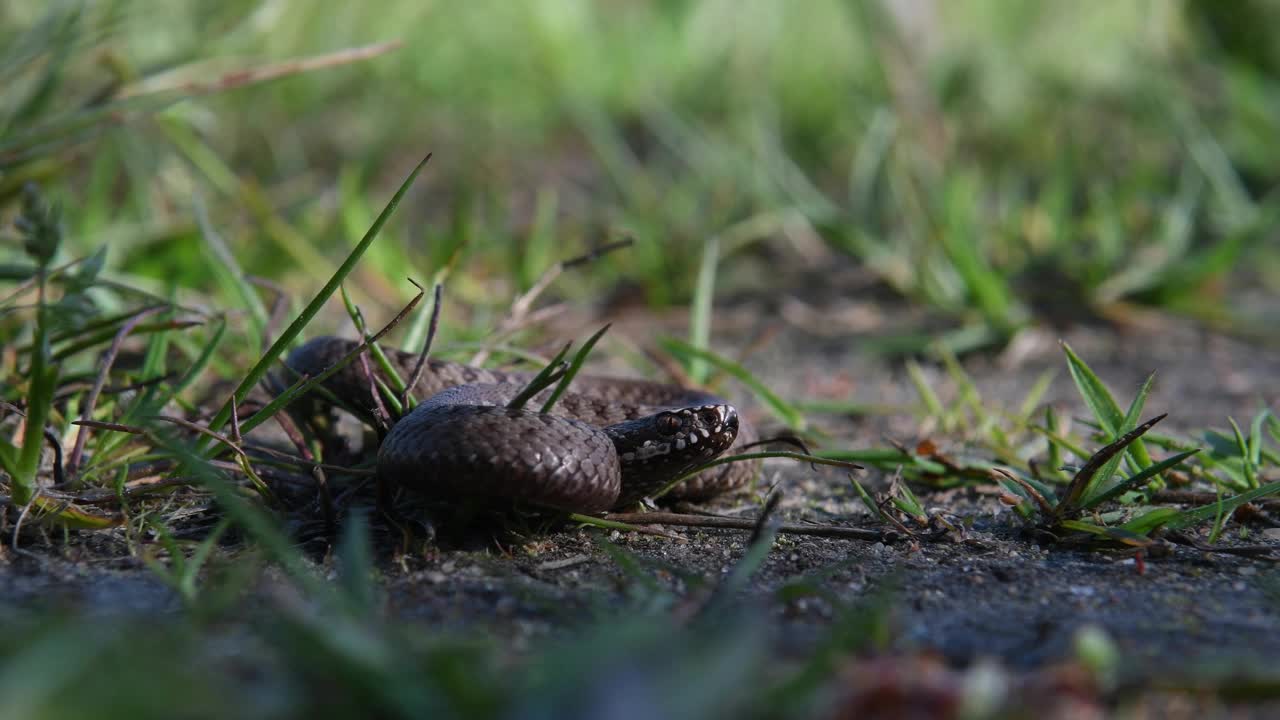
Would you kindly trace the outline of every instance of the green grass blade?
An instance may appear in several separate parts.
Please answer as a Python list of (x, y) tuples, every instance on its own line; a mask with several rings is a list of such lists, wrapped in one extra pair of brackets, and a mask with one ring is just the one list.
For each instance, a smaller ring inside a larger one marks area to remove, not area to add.
[(900, 491), (902, 496), (893, 498), (893, 502), (899, 509), (908, 514), (919, 519), (923, 519), (928, 516), (918, 498), (904, 482), (899, 481), (896, 486)]
[(1068, 358), (1068, 368), (1074, 382), (1086, 404), (1107, 433), (1113, 438), (1121, 435), (1125, 415), (1121, 411), (1107, 387), (1085, 362), (1077, 355), (1067, 343), (1063, 342), (1061, 345)]
[(598, 340), (610, 329), (611, 325), (607, 324), (591, 336), (575, 355), (554, 390), (544, 403), (540, 411), (547, 414), (567, 390), (573, 379), (579, 371)]
[(1251, 423), (1249, 437), (1249, 450), (1248, 459), (1254, 468), (1259, 468), (1262, 463), (1263, 439), (1263, 424), (1272, 416), (1270, 410), (1263, 410), (1256, 415)]
[(339, 287), (341, 301), (362, 340), (369, 345), (369, 354), (381, 375), (373, 374), (375, 388), (391, 416), (390, 421), (402, 416), (404, 409), (399, 400), (400, 395), (405, 389), (405, 382), (388, 358), (378, 342), (374, 341), (366, 326), (363, 315), (351, 299), (344, 284)]
[(945, 407), (939, 397), (928, 382), (920, 365), (915, 360), (908, 360), (905, 365), (910, 380), (928, 415), (941, 421), (946, 413)]
[(1056, 376), (1056, 370), (1048, 369), (1040, 374), (1019, 406), (1017, 417), (1022, 418), (1024, 422), (1028, 422), (1046, 394)]
[(1250, 443), (1244, 436), (1234, 417), (1228, 419), (1233, 431), (1235, 441), (1241, 460), (1242, 470), (1246, 487), (1251, 488), (1259, 487), (1256, 475), (1255, 465), (1252, 459), (1253, 454), (1251, 450)]
[(50, 361), (50, 350), (48, 340), (48, 327), (49, 311), (43, 300), (43, 293), (37, 309), (37, 318), (29, 377), (29, 387), (27, 397), (27, 415), (25, 420), (22, 444), (17, 456), (16, 471), (11, 478), (13, 501), (15, 505), (22, 506), (30, 502), (34, 496), (37, 475), (45, 441), (44, 430), (51, 409), (56, 388), (59, 365)]
[(1119, 482), (1109, 489), (1094, 496), (1088, 497), (1080, 504), (1081, 508), (1087, 510), (1119, 497), (1129, 491), (1140, 489), (1143, 484), (1160, 473), (1177, 465), (1186, 459), (1200, 452), (1199, 448), (1180, 453), (1165, 460), (1147, 467), (1140, 472)]
[(352, 609), (361, 613), (369, 613), (375, 609), (377, 598), (375, 581), (372, 576), (375, 570), (375, 564), (373, 559), (368, 519), (366, 513), (353, 513), (344, 523), (338, 553), (339, 581), (343, 598), (352, 605)]
[(1274, 482), (1256, 488), (1224, 500), (1220, 503), (1215, 503), (1179, 513), (1177, 518), (1166, 524), (1172, 529), (1180, 529), (1212, 520), (1220, 512), (1228, 515), (1242, 505), (1262, 498), (1280, 493), (1280, 482)]
[[(1092, 369), (1064, 342), (1062, 346), (1067, 356), (1069, 370), (1078, 390), (1093, 414), (1109, 437), (1114, 440), (1130, 432), (1135, 427), (1154, 382), (1155, 374), (1150, 374), (1135, 396), (1127, 412), (1122, 414), (1110, 391)], [(1097, 471), (1088, 488), (1081, 487), (1076, 495), (1077, 500), (1088, 489), (1107, 486), (1123, 458), (1122, 454), (1116, 456)], [(1125, 452), (1133, 458), (1135, 470), (1151, 465), (1150, 455), (1140, 439), (1135, 439)]]
[(701, 358), (738, 380), (748, 387), (759, 397), (778, 419), (785, 423), (787, 427), (794, 431), (802, 431), (806, 425), (805, 417), (795, 407), (783, 400), (742, 366), (708, 350), (697, 348), (675, 338), (663, 339), (661, 344), (672, 354), (689, 358)]
[(947, 468), (940, 463), (893, 448), (870, 448), (859, 450), (826, 449), (815, 451), (815, 455), (822, 458), (852, 462), (878, 468), (882, 470), (891, 471), (900, 465), (904, 468), (934, 475), (941, 475), (947, 472)]
[(885, 519), (884, 514), (877, 504), (871, 496), (857, 479), (850, 475), (850, 480), (861, 501), (874, 517), (881, 520)]
[[(776, 524), (767, 521), (760, 531), (756, 541), (749, 546), (741, 558), (734, 564), (716, 592), (717, 597), (721, 600), (721, 606), (732, 602), (746, 589), (751, 577), (759, 570), (774, 547), (778, 533)], [(704, 612), (714, 612), (714, 601), (704, 608)]]
[[(1126, 413), (1121, 431), (1128, 432), (1136, 427), (1154, 383), (1157, 374), (1153, 371), (1140, 387)], [(1137, 439), (1128, 448), (1127, 453), (1139, 468), (1149, 466), (1152, 461), (1142, 439)]]
[(246, 276), (222, 237), (215, 229), (209, 217), (206, 205), (198, 193), (193, 195), (193, 204), (194, 213), (201, 236), (205, 240), (204, 247), (208, 255), (214, 260), (213, 271), (220, 280), (233, 291), (252, 319), (254, 332), (260, 340), (268, 321), (268, 313), (256, 289), (247, 281)]
[[(720, 236), (713, 235), (705, 243), (699, 268), (691, 309), (689, 345), (704, 350), (709, 350), (711, 322), (716, 274), (719, 256)], [(705, 359), (695, 357), (689, 360), (689, 377), (695, 383), (700, 384), (705, 383), (709, 375), (709, 365)]]
[(1183, 514), (1173, 508), (1161, 507), (1152, 510), (1122, 525), (1123, 529), (1141, 536), (1147, 536), (1158, 528), (1171, 525), (1171, 523)]
[[(1049, 472), (1053, 473), (1056, 477), (1061, 478), (1061, 469), (1064, 465), (1063, 452), (1064, 443), (1060, 440), (1061, 434), (1057, 414), (1051, 405), (1047, 405), (1044, 412), (1044, 433), (1048, 447), (1047, 453), (1048, 457), (1047, 463)], [(1085, 453), (1081, 452), (1077, 455), (1083, 457)], [(1067, 449), (1071, 452), (1076, 452), (1070, 448)]]
[(533, 397), (559, 379), (567, 371), (568, 365), (564, 359), (573, 343), (566, 343), (561, 349), (527, 384), (506, 406), (510, 409), (521, 409)]
[[(1124, 458), (1129, 455), (1134, 461), (1132, 467), (1136, 470), (1149, 467), (1151, 463), (1150, 455), (1140, 437), (1136, 437), (1125, 449), (1124, 452), (1117, 454), (1101, 468), (1086, 490), (1085, 495), (1089, 495), (1100, 488), (1110, 488), (1110, 483)], [(1155, 373), (1151, 373), (1135, 396), (1121, 424), (1120, 431), (1127, 434), (1135, 429), (1154, 381)]]
[(1121, 457), (1124, 450), (1156, 424), (1168, 416), (1163, 414), (1151, 419), (1102, 448), (1090, 456), (1072, 480), (1055, 510), (1058, 516), (1069, 515), (1079, 510), (1081, 499), (1087, 496), (1089, 489), (1097, 486), (1095, 479), (1101, 472), (1108, 471), (1114, 472), (1117, 459)]
[[(285, 329), (243, 379), (234, 392), (234, 402), (241, 402), (251, 389), (259, 383), (280, 355), (292, 344), (350, 273), (394, 212), (420, 172), (431, 158), (429, 153), (411, 172), (401, 185), (365, 235), (299, 316)], [(218, 412), (209, 424), (210, 429), (218, 430), (230, 419), (232, 404), (228, 401)]]
[(937, 229), (939, 243), (953, 268), (963, 281), (968, 294), (990, 326), (1006, 335), (1018, 324), (1018, 314), (1012, 300), (1013, 295), (1004, 276), (993, 269), (982, 253), (974, 215), (981, 206), (976, 179), (972, 174), (959, 174), (946, 184), (943, 194), (945, 227)]

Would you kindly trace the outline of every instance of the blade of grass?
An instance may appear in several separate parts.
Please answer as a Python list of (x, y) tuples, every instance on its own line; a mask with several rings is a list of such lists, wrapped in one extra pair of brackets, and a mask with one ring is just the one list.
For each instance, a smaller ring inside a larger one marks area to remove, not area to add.
[(1123, 529), (1141, 536), (1147, 536), (1161, 527), (1167, 526), (1171, 522), (1183, 514), (1174, 508), (1162, 507), (1152, 510), (1122, 525)]
[(1019, 406), (1017, 417), (1021, 418), (1024, 423), (1028, 422), (1050, 387), (1056, 376), (1056, 371), (1051, 368), (1041, 373)]
[[(180, 378), (165, 390), (154, 394), (147, 392), (140, 394), (125, 410), (118, 422), (124, 425), (136, 424), (138, 418), (157, 414), (171, 400), (178, 397), (194, 383), (209, 365), (225, 334), (228, 325), (224, 317), (218, 317), (216, 321), (212, 337), (201, 346), (200, 353)], [(86, 466), (85, 474), (93, 472), (103, 460), (110, 457), (121, 447), (131, 441), (128, 435), (116, 433), (104, 436), (102, 443), (94, 457)]]
[[(312, 377), (301, 377), (241, 425), (242, 433), (246, 433), (272, 417), (275, 413), (306, 393), (314, 391), (325, 393), (325, 389), (320, 386), (324, 381), (356, 359), (369, 348), (370, 344), (376, 342), (396, 327), (403, 318), (413, 311), (425, 293), (419, 292), (391, 321), (376, 333), (351, 350), (334, 364)], [(351, 411), (358, 416), (366, 414), (344, 402), (330, 392), (324, 396), (326, 402)]]
[(1179, 464), (1186, 459), (1200, 452), (1199, 448), (1180, 453), (1148, 467), (1136, 474), (1119, 482), (1107, 490), (1092, 497), (1088, 497), (1080, 503), (1080, 509), (1085, 510), (1091, 509), (1119, 497), (1127, 492), (1140, 489), (1144, 483), (1158, 474)]
[(1242, 468), (1246, 486), (1251, 489), (1258, 487), (1255, 462), (1250, 440), (1246, 440), (1238, 424), (1231, 416), (1228, 420), (1232, 428), (1236, 445), (1240, 455)]
[[(373, 374), (374, 391), (375, 396), (369, 399), (379, 407), (377, 414), (381, 414), (387, 410), (390, 414), (387, 420), (393, 420), (402, 416), (404, 409), (399, 397), (408, 389), (405, 382), (377, 342), (371, 340), (362, 313), (350, 298), (345, 285), (341, 285), (339, 289), (341, 301), (357, 332), (364, 342), (369, 345), (369, 354), (377, 365), (381, 376)], [(366, 360), (361, 358), (362, 369)], [(418, 286), (421, 296), (422, 287)], [(389, 404), (390, 408), (382, 407)]]
[(789, 429), (798, 432), (805, 430), (806, 422), (802, 413), (781, 398), (739, 364), (710, 351), (697, 348), (675, 338), (667, 338), (660, 342), (672, 354), (689, 358), (701, 358), (738, 380), (751, 389), (780, 420), (784, 422)]
[[(1134, 459), (1130, 466), (1136, 471), (1151, 465), (1150, 457), (1140, 440), (1136, 439), (1126, 447), (1124, 452), (1118, 453), (1104, 464), (1084, 489), (1084, 494), (1089, 495), (1099, 488), (1109, 488), (1111, 479), (1115, 474), (1126, 455)], [(1143, 384), (1131, 404), (1121, 425), (1122, 431), (1129, 432), (1135, 427), (1156, 375), (1152, 373)], [(1153, 484), (1158, 488), (1163, 486), (1163, 482), (1157, 479)]]
[(1068, 368), (1073, 380), (1086, 404), (1107, 433), (1112, 437), (1118, 437), (1122, 432), (1124, 415), (1103, 382), (1073, 350), (1067, 343), (1062, 341), (1061, 345), (1068, 358)]
[(41, 284), (27, 395), (27, 416), (25, 420), (22, 445), (18, 453), (16, 466), (11, 473), (13, 504), (20, 506), (28, 504), (35, 497), (36, 481), (45, 440), (44, 429), (51, 410), (59, 368), (58, 364), (50, 362), (50, 349), (48, 341), (48, 310), (43, 300), (44, 290)]
[[(209, 427), (216, 430), (229, 420), (233, 402), (241, 402), (249, 392), (264, 377), (275, 361), (301, 333), (350, 273), (399, 205), (408, 190), (432, 156), (428, 153), (410, 173), (365, 235), (298, 317), (287, 327), (251, 369), (235, 390), (230, 401), (223, 406), (209, 423)], [(208, 443), (202, 443), (201, 448), (208, 448)]]
[(249, 312), (254, 331), (260, 341), (268, 322), (268, 313), (256, 289), (248, 282), (244, 273), (222, 237), (214, 228), (209, 218), (207, 207), (199, 191), (192, 194), (192, 207), (201, 236), (204, 240), (204, 246), (214, 261), (214, 271), (237, 295), (241, 303)]
[[(689, 345), (705, 351), (709, 349), (712, 310), (713, 306), (715, 282), (719, 253), (720, 240), (718, 235), (713, 235), (704, 243), (690, 314)], [(705, 359), (695, 357), (690, 359), (688, 369), (690, 379), (697, 384), (705, 383), (709, 374), (709, 365)]]
[(1262, 427), (1268, 418), (1272, 417), (1270, 410), (1263, 410), (1256, 415), (1251, 423), (1249, 438), (1249, 444), (1250, 452), (1248, 458), (1255, 468), (1260, 467), (1262, 462), (1263, 439), (1262, 434)]
[(883, 521), (886, 519), (882, 510), (862, 485), (851, 474), (849, 478), (860, 499), (874, 517)]
[(975, 214), (981, 206), (976, 179), (972, 174), (958, 174), (945, 184), (944, 195), (946, 228), (935, 228), (936, 238), (954, 269), (962, 278), (968, 293), (990, 326), (1007, 335), (1017, 326), (1019, 313), (1012, 299), (1013, 295), (1003, 275), (992, 268), (982, 253), (976, 226)]
[[(1083, 399), (1110, 438), (1117, 438), (1129, 431), (1139, 416), (1154, 381), (1155, 373), (1150, 375), (1138, 392), (1126, 413), (1122, 413), (1109, 390), (1097, 375), (1071, 348), (1066, 342), (1060, 343), (1067, 356), (1069, 371)], [(1144, 443), (1137, 441), (1131, 447), (1130, 454), (1134, 461), (1136, 470), (1152, 464)], [(1113, 472), (1115, 468), (1107, 468)], [(1108, 478), (1102, 478), (1101, 483)]]
[(1152, 544), (1152, 540), (1142, 535), (1120, 527), (1109, 527), (1097, 525), (1076, 520), (1064, 520), (1060, 523), (1060, 527), (1091, 534), (1128, 545), (1138, 547), (1145, 547)]
[(1094, 486), (1094, 477), (1099, 471), (1112, 466), (1113, 460), (1119, 457), (1122, 451), (1168, 415), (1162, 414), (1151, 419), (1102, 448), (1092, 455), (1075, 475), (1054, 511), (1055, 518), (1077, 512), (1080, 508), (1080, 502), (1090, 487)]
[(558, 353), (529, 382), (506, 406), (510, 409), (521, 409), (533, 397), (559, 379), (567, 370), (569, 364), (563, 360), (573, 343), (566, 343)]
[(901, 493), (901, 497), (894, 497), (893, 502), (900, 510), (910, 515), (919, 519), (923, 519), (928, 516), (918, 498), (905, 483), (898, 480), (894, 486)]
[(1166, 525), (1172, 529), (1179, 529), (1205, 522), (1213, 518), (1220, 512), (1228, 515), (1240, 506), (1255, 500), (1280, 493), (1280, 482), (1274, 482), (1228, 498), (1218, 503), (1180, 512), (1176, 518)]
[(945, 420), (946, 411), (944, 405), (925, 377), (923, 368), (914, 360), (909, 359), (905, 364), (909, 379), (912, 385), (924, 406), (927, 416), (937, 418), (940, 422)]
[(552, 393), (545, 402), (539, 412), (548, 413), (565, 392), (599, 339), (610, 329), (611, 324), (607, 324), (591, 336), (575, 355)]

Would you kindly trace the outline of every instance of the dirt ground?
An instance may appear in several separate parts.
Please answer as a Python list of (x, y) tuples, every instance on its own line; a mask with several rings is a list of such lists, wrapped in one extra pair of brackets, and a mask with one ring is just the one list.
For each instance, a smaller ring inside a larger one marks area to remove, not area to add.
[[(800, 653), (824, 636), (834, 609), (820, 598), (775, 601), (771, 592), (794, 578), (833, 569), (820, 585), (848, 603), (892, 582), (894, 647), (931, 649), (960, 664), (993, 657), (1014, 668), (1040, 668), (1068, 656), (1079, 628), (1104, 627), (1127, 658), (1123, 673), (1134, 678), (1173, 677), (1211, 670), (1219, 677), (1274, 666), (1280, 659), (1280, 577), (1271, 563), (1179, 547), (1139, 562), (1132, 551), (1092, 551), (1039, 544), (990, 490), (920, 491), (925, 505), (972, 523), (966, 535), (935, 542), (879, 543), (783, 535), (746, 592), (763, 603), (778, 626), (779, 652)], [(628, 577), (600, 547), (596, 530), (566, 529), (520, 543), (434, 550), (383, 567), (389, 612), (408, 621), (493, 634), (518, 650), (578, 623), (585, 610), (625, 598)], [(1169, 319), (1141, 317), (1126, 325), (1078, 325), (1060, 333), (1125, 403), (1149, 372), (1159, 371), (1145, 416), (1169, 412), (1159, 431), (1180, 434), (1251, 417), (1261, 406), (1280, 407), (1279, 363), (1274, 352)], [(917, 398), (900, 363), (874, 356), (848, 333), (869, 341), (922, 321), (908, 310), (888, 310), (879, 300), (854, 301), (834, 296), (739, 303), (719, 315), (717, 346), (729, 350), (761, 327), (762, 319), (782, 319), (782, 331), (745, 363), (783, 397), (840, 399), (880, 405), (909, 405)], [(25, 606), (71, 605), (92, 613), (177, 610), (181, 604), (150, 572), (130, 558), (106, 558), (75, 537), (71, 546), (42, 547), (0, 563), (0, 615)], [(1068, 415), (1083, 416), (1084, 407), (1072, 387), (1054, 331), (1032, 333), (1001, 354), (970, 356), (964, 363), (988, 405), (1016, 408), (1044, 369), (1060, 370), (1045, 399)], [(654, 575), (670, 587), (687, 590), (686, 575), (715, 581), (743, 555), (748, 534), (740, 531), (668, 528), (679, 540), (632, 533), (610, 533), (607, 540), (673, 571)], [(771, 460), (762, 482), (783, 488), (782, 519), (872, 527), (873, 523), (842, 473)], [(905, 412), (852, 418), (814, 416), (832, 438), (829, 447), (860, 448), (931, 438), (944, 452), (964, 455), (964, 439), (944, 436)], [(623, 315), (613, 331), (638, 339), (653, 333), (654, 322), (676, 331), (682, 320)], [(758, 509), (758, 494), (718, 500), (706, 509), (748, 517)], [(1249, 541), (1280, 543), (1278, 532), (1256, 525)], [(888, 478), (873, 470), (859, 476), (870, 490), (882, 490)], [(954, 390), (939, 367), (928, 370), (944, 397)], [(754, 406), (750, 411), (768, 433), (768, 419)]]

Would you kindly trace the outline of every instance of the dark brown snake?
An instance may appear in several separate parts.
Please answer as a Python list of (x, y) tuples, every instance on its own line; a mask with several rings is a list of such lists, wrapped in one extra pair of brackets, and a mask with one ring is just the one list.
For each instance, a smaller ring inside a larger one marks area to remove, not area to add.
[[(637, 380), (578, 375), (549, 413), (538, 412), (549, 390), (527, 402), (525, 410), (505, 407), (534, 375), (530, 373), (503, 372), (430, 359), (412, 393), (425, 400), (394, 424), (378, 449), (378, 475), (407, 488), (438, 496), (477, 496), (513, 499), (576, 512), (596, 512), (633, 504), (704, 462), (758, 440), (757, 433), (732, 405), (714, 395), (675, 385)], [(681, 482), (668, 493), (675, 498), (703, 499), (743, 487), (760, 472), (759, 460), (718, 465)], [(323, 336), (310, 341), (290, 354), (285, 364), (298, 373), (315, 376), (357, 347), (355, 341)], [(368, 380), (355, 362), (325, 380), (325, 387), (347, 403), (368, 409), (372, 401)], [(418, 355), (385, 348), (388, 360), (402, 379), (410, 379)]]

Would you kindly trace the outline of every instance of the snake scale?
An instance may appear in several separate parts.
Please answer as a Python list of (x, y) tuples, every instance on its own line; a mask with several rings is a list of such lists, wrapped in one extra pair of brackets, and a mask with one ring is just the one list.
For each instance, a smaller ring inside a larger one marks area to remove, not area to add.
[[(430, 359), (412, 392), (424, 401), (393, 425), (378, 450), (378, 475), (402, 486), (436, 496), (475, 496), (514, 499), (574, 512), (594, 512), (624, 507), (650, 495), (678, 476), (711, 459), (756, 441), (759, 435), (732, 405), (714, 395), (676, 385), (579, 374), (548, 414), (538, 411), (550, 389), (529, 401), (523, 409), (508, 409), (507, 404), (531, 379), (534, 373), (504, 372)], [(722, 464), (681, 482), (668, 493), (676, 498), (703, 499), (744, 487), (760, 470), (760, 460)], [(296, 372), (312, 376), (331, 366), (356, 347), (354, 340), (320, 336), (291, 352), (285, 363)], [(368, 380), (355, 362), (326, 379), (324, 386), (347, 403), (366, 408), (372, 403)], [(402, 379), (410, 379), (418, 355), (384, 348), (388, 360)]]

